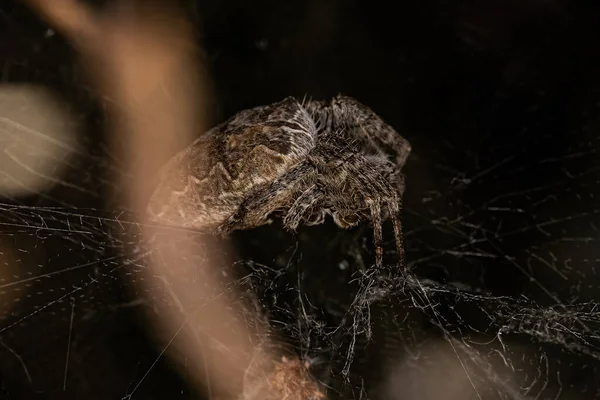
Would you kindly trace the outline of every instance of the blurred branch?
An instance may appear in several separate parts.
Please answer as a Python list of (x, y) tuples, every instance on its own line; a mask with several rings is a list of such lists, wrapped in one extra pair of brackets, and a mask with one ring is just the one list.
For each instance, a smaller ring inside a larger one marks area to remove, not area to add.
[[(202, 71), (192, 33), (193, 29), (181, 11), (171, 2), (143, 1), (117, 1), (107, 12), (95, 13), (83, 4), (70, 0), (51, 1), (43, 0), (22, 0), (72, 43), (79, 54), (91, 82), (98, 93), (109, 98), (114, 102), (108, 110), (109, 133), (114, 145), (124, 143), (118, 150), (128, 163), (133, 184), (128, 187), (127, 204), (143, 216), (147, 199), (155, 184), (158, 170), (182, 144), (187, 144), (199, 132), (205, 131), (202, 101), (205, 97)], [(223, 299), (214, 299), (209, 306), (189, 315), (185, 304), (181, 308), (183, 314), (171, 312), (161, 313), (158, 323), (161, 332), (170, 332), (174, 347), (179, 347), (188, 360), (192, 360), (191, 370), (196, 372), (197, 384), (202, 383), (204, 359), (215, 379), (210, 385), (215, 393), (231, 393), (232, 382), (242, 382), (245, 365), (240, 361), (252, 353), (248, 340), (248, 333), (235, 317), (234, 308)], [(207, 282), (215, 275), (208, 270), (220, 267), (213, 265), (195, 266), (196, 270), (205, 269), (200, 275), (206, 280), (192, 288), (188, 285), (168, 285), (175, 302), (185, 303), (184, 299), (210, 297), (204, 288), (220, 286), (216, 280)], [(191, 248), (181, 244), (176, 250), (161, 249), (161, 255), (166, 262), (152, 264), (147, 271), (150, 275), (159, 277), (172, 276), (174, 271), (182, 270), (177, 261), (194, 258), (184, 256), (191, 253)], [(237, 353), (238, 357), (224, 358), (210, 339), (215, 338), (232, 353)], [(176, 334), (184, 325), (188, 325), (197, 336), (199, 331), (202, 336), (192, 340), (193, 336)], [(154, 229), (147, 224), (143, 224), (147, 238), (156, 236)], [(223, 321), (230, 325), (225, 330)], [(173, 229), (172, 236), (179, 234)]]

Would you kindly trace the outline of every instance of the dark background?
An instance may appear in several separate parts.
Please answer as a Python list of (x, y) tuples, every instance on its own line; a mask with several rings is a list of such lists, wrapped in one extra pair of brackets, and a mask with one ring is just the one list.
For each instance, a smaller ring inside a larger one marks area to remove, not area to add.
[[(598, 394), (599, 367), (594, 306), (598, 291), (599, 242), (598, 193), (600, 162), (597, 155), (600, 99), (599, 66), (600, 5), (595, 2), (526, 0), (481, 2), (429, 0), (395, 2), (339, 0), (303, 2), (247, 1), (184, 2), (197, 25), (214, 89), (210, 109), (215, 124), (248, 107), (275, 102), (289, 95), (325, 99), (342, 92), (366, 104), (410, 141), (414, 150), (405, 169), (407, 180), (403, 216), (408, 261), (421, 279), (433, 281), (447, 289), (449, 315), (461, 316), (441, 330), (460, 337), (484, 319), (469, 307), (481, 311), (486, 307), (461, 304), (461, 296), (451, 294), (455, 287), (526, 302), (529, 308), (506, 306), (507, 321), (513, 310), (541, 317), (531, 330), (539, 334), (519, 337), (534, 353), (511, 351), (504, 355), (529, 365), (541, 375), (528, 394), (542, 398), (591, 398)], [(91, 273), (83, 267), (54, 278), (36, 282), (36, 294), (0, 320), (0, 398), (121, 398), (131, 392), (158, 354), (133, 307), (121, 307), (132, 299), (124, 288), (134, 272), (115, 276), (77, 291), (77, 317), (74, 321), (68, 390), (62, 390), (66, 346), (70, 320), (70, 297), (57, 304), (52, 303), (65, 288), (71, 288)], [(103, 136), (101, 113), (73, 66), (73, 52), (58, 35), (46, 37), (47, 28), (16, 1), (0, 1), (0, 80), (12, 83), (39, 83), (55, 89), (87, 124), (81, 138), (88, 154), (77, 161), (62, 179), (87, 187), (86, 194), (60, 184), (43, 195), (4, 201), (31, 207), (28, 212), (0, 210), (4, 221), (54, 220), (48, 206), (67, 205), (74, 218), (81, 207), (94, 208), (98, 214), (113, 212), (105, 200), (106, 184), (102, 177), (111, 161)], [(55, 233), (41, 239), (30, 232), (3, 225), (0, 236), (20, 251), (22, 263), (44, 264), (44, 272), (93, 263), (94, 268), (110, 270), (123, 261), (112, 243), (119, 240), (89, 222), (94, 237)], [(236, 236), (242, 258), (271, 262), (300, 240), (306, 262), (323, 258), (317, 270), (329, 277), (344, 259), (356, 267), (344, 246), (323, 247), (339, 234), (330, 226), (305, 230), (305, 236), (289, 236), (274, 227)], [(162, 357), (132, 397), (141, 399), (194, 397), (186, 387), (186, 374), (178, 375), (167, 359)], [(565, 315), (572, 305), (591, 302), (577, 314), (591, 327), (582, 348), (576, 346), (538, 310), (552, 306)], [(0, 282), (0, 297), (15, 289)], [(27, 377), (15, 352), (26, 363), (31, 379)], [(498, 329), (483, 321), (491, 338)], [(357, 232), (348, 232), (342, 242), (355, 239)], [(489, 303), (496, 311), (509, 302)]]

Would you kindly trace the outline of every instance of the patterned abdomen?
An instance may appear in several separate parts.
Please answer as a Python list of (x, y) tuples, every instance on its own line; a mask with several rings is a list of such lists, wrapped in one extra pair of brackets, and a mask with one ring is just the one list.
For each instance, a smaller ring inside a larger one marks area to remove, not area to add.
[(204, 230), (214, 228), (235, 212), (244, 198), (257, 188), (269, 184), (305, 159), (307, 155), (315, 146), (316, 130), (313, 121), (305, 110), (295, 99), (291, 97), (277, 103), (240, 112), (224, 123), (210, 130), (173, 158), (162, 170), (159, 184), (148, 205), (148, 212), (151, 220), (158, 223)]

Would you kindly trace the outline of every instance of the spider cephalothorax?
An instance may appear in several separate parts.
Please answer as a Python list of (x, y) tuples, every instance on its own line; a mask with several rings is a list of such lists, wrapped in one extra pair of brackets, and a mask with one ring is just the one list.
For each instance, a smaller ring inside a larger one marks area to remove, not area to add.
[(378, 265), (382, 260), (382, 221), (389, 217), (393, 222), (399, 256), (403, 257), (402, 234), (399, 220), (405, 181), (401, 171), (411, 150), (409, 143), (370, 109), (349, 97), (339, 96), (328, 102), (318, 101), (299, 102), (290, 96), (280, 102), (243, 111), (207, 132), (178, 154), (164, 167), (158, 187), (150, 200), (148, 211), (151, 219), (157, 222), (226, 234), (234, 230), (252, 228), (268, 223), (271, 216), (280, 214), (286, 227), (294, 231), (300, 224), (312, 225), (322, 223), (329, 214), (338, 226), (348, 228), (366, 220), (373, 223)]

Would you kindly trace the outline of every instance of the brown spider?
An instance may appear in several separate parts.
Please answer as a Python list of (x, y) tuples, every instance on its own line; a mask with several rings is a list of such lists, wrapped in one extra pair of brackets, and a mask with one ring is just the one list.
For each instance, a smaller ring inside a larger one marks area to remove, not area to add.
[(329, 214), (338, 226), (348, 229), (367, 219), (373, 224), (377, 266), (382, 264), (382, 221), (390, 217), (393, 223), (398, 255), (403, 264), (403, 248), (400, 215), (405, 179), (401, 171), (411, 150), (409, 142), (383, 121), (370, 109), (352, 98), (340, 95), (328, 102), (322, 101), (300, 102), (291, 97), (273, 104), (242, 111), (223, 123), (211, 129), (174, 157), (163, 169), (158, 187), (149, 202), (148, 211), (151, 219), (156, 222), (227, 234), (234, 230), (254, 228), (270, 222), (270, 216), (281, 214), (285, 228), (296, 230), (300, 224), (313, 225), (322, 223)]

